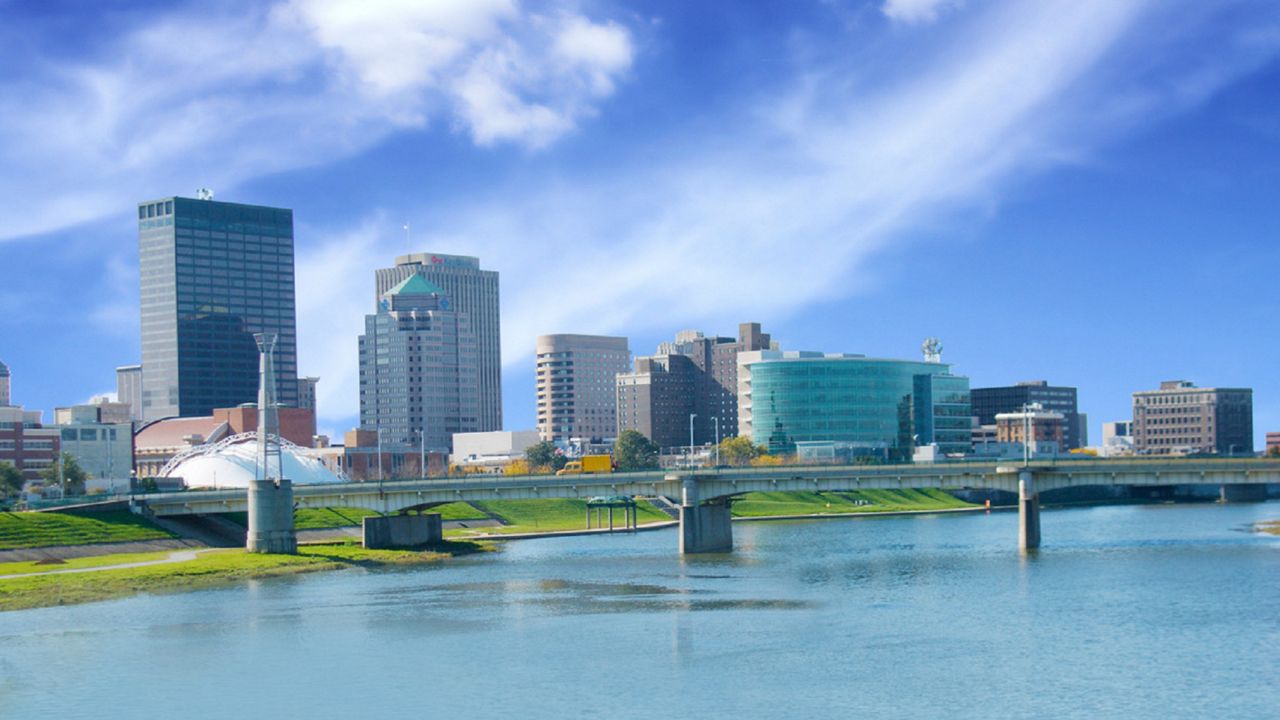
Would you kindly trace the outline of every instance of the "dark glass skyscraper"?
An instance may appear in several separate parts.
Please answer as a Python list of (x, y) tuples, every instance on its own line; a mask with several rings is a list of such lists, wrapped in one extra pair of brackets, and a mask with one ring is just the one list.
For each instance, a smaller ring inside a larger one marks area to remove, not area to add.
[(178, 197), (145, 202), (138, 205), (141, 285), (142, 419), (211, 414), (212, 410), (256, 401), (258, 380), (257, 351), (253, 333), (277, 333), (275, 365), (279, 403), (297, 406), (296, 324), (292, 210)]

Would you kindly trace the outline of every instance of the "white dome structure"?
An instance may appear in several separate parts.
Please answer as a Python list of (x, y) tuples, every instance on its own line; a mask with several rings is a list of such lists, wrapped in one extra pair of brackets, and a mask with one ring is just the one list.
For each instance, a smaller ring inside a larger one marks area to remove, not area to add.
[[(255, 433), (243, 433), (225, 439), (215, 444), (194, 447), (174, 457), (159, 473), (159, 477), (181, 478), (187, 489), (222, 489), (245, 488), (257, 475), (258, 441)], [(304, 454), (303, 449), (281, 437), (279, 440), (284, 477), (296, 485), (329, 484), (349, 481), (345, 477), (332, 471), (318, 459)]]

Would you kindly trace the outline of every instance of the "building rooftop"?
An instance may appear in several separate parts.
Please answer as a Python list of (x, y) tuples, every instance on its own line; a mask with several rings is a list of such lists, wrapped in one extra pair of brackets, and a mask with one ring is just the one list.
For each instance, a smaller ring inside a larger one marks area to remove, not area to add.
[(440, 288), (429, 281), (419, 274), (413, 274), (387, 291), (386, 295), (443, 295), (444, 291)]
[(216, 442), (230, 433), (229, 423), (211, 416), (202, 417), (169, 418), (150, 423), (139, 430), (135, 436), (135, 446), (140, 450), (151, 448), (174, 448), (189, 445), (185, 438), (194, 435), (200, 436), (202, 442)]

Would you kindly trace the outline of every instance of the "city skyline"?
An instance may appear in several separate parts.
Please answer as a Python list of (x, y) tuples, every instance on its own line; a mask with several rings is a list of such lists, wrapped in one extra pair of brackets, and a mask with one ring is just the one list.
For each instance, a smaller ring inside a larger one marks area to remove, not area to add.
[[(424, 77), (398, 77), (358, 47), (338, 47), (346, 67), (426, 119), (373, 118), (369, 142), (305, 148), (287, 141), (276, 164), (231, 149), (262, 126), (235, 123), (201, 139), (208, 148), (192, 156), (158, 147), (154, 172), (126, 160), (139, 147), (99, 121), (85, 123), (75, 147), (96, 159), (71, 178), (24, 161), (32, 130), (13, 120), (0, 125), (0, 145), (29, 186), (7, 187), (0, 259), (23, 270), (0, 295), (2, 358), (14, 373), (14, 402), (49, 413), (114, 388), (114, 367), (138, 362), (136, 202), (214, 186), (219, 200), (294, 208), (298, 269), (299, 374), (319, 376), (321, 427), (337, 433), (356, 424), (355, 338), (368, 307), (368, 277), (388, 257), (431, 249), (479, 257), (504, 277), (504, 426), (533, 428), (533, 336), (554, 333), (617, 334), (646, 349), (681, 329), (731, 327), (744, 316), (763, 322), (784, 346), (909, 358), (924, 336), (942, 337), (948, 362), (980, 388), (1042, 377), (1077, 388), (1095, 438), (1102, 422), (1128, 419), (1132, 392), (1175, 379), (1255, 390), (1255, 446), (1280, 425), (1280, 383), (1269, 370), (1276, 346), (1266, 329), (1277, 217), (1274, 179), (1277, 156), (1275, 40), (1262, 31), (1280, 20), (1266, 3), (1237, 2), (1210, 9), (1190, 3), (1043, 4), (1033, 10), (999, 2), (983, 7), (892, 2), (854, 7), (744, 8), (734, 39), (712, 33), (714, 10), (665, 5), (646, 18), (611, 4), (568, 13), (552, 29), (535, 25), (524, 5), (501, 17), (470, 11), (490, 29), (476, 33), (429, 16), (409, 19), (464, 37), (460, 68), (481, 73), (483, 50), (507, 36), (542, 62), (572, 50), (580, 60), (557, 87), (516, 86), (508, 124), (465, 92)], [(55, 42), (34, 56), (71, 67), (96, 68), (127, 86), (128, 70), (109, 61), (112, 51), (163, 52), (145, 44), (145, 30), (194, 12), (180, 6), (79, 51)], [(204, 77), (197, 92), (236, 100), (233, 72), (330, 102), (343, 88), (290, 86), (250, 57)], [(37, 119), (89, 94), (89, 87), (63, 78), (46, 94), (23, 95), (35, 127), (63, 134)], [(300, 27), (264, 24), (294, 46), (304, 67), (327, 19), (303, 16)], [(13, 10), (15, 25), (38, 40), (52, 31), (50, 17)], [(10, 89), (45, 72), (16, 56), (2, 82)], [(744, 37), (781, 61), (771, 65), (734, 49)], [(874, 158), (839, 140), (835, 127), (886, 155)], [(163, 100), (195, 113), (190, 97), (141, 98), (142, 111)], [(315, 121), (285, 115), (283, 126), (331, 128), (322, 112)], [(218, 61), (228, 50), (193, 41), (195, 56)], [(36, 308), (62, 301), (81, 310), (48, 318)], [(83, 18), (126, 29), (143, 15)], [(1047, 27), (1057, 32), (1034, 48), (1018, 43)], [(670, 78), (697, 53), (704, 58), (680, 81)], [(1022, 72), (991, 70), (1000, 59), (1021, 60)], [(756, 164), (739, 157), (753, 147), (772, 147)], [(873, 76), (840, 81), (842, 71), (864, 67)], [(920, 52), (913, 65), (889, 61), (907, 50)], [(967, 47), (976, 51), (964, 64), (946, 62)], [(974, 89), (976, 67), (994, 88)], [(743, 129), (720, 133), (730, 117)]]

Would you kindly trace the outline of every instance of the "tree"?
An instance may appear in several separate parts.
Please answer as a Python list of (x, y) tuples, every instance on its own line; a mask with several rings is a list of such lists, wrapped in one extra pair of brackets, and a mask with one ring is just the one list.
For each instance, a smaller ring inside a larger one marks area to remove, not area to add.
[(1270, 457), (1280, 457), (1280, 446), (1273, 446), (1268, 449), (1267, 454)]
[(659, 446), (641, 433), (635, 430), (625, 430), (619, 434), (614, 447), (614, 459), (618, 470), (622, 471), (652, 469), (657, 468), (659, 459)]
[(64, 451), (61, 455), (61, 476), (58, 462), (56, 461), (40, 471), (41, 478), (45, 480), (46, 484), (62, 488), (67, 495), (78, 495), (84, 493), (85, 485), (88, 475), (79, 465), (74, 457)]
[(769, 467), (780, 466), (786, 463), (783, 456), (765, 454), (761, 454), (750, 461), (750, 465), (758, 467)]
[(719, 445), (721, 461), (726, 464), (736, 466), (744, 466), (750, 464), (752, 460), (760, 456), (767, 454), (767, 450), (764, 446), (754, 445), (748, 437), (734, 437), (723, 440)]
[(531, 468), (554, 472), (563, 468), (568, 460), (555, 444), (549, 441), (542, 441), (529, 447), (526, 451), (526, 458)]
[(0, 497), (5, 497), (14, 494), (20, 493), (24, 485), (25, 481), (23, 474), (12, 463), (6, 462), (0, 462)]

